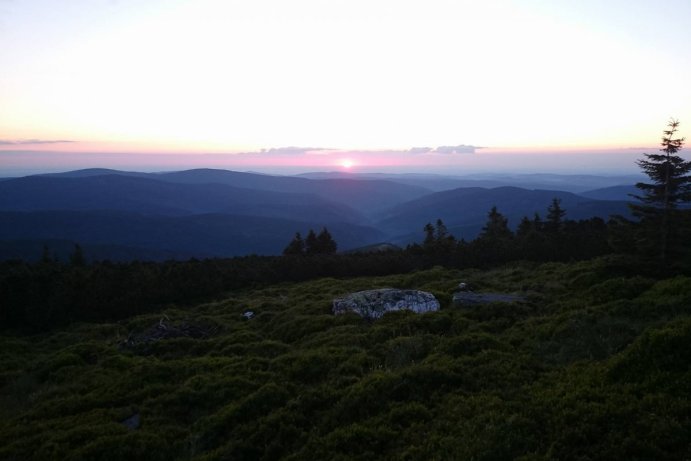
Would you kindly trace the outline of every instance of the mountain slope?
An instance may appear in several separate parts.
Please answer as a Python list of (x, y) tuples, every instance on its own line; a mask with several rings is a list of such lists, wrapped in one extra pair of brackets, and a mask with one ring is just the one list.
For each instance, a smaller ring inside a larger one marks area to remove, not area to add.
[(611, 200), (634, 201), (636, 200), (630, 196), (630, 194), (639, 195), (641, 194), (641, 190), (632, 185), (618, 185), (615, 186), (600, 188), (583, 192), (578, 195), (585, 197), (598, 200)]
[[(297, 230), (304, 233), (310, 228), (319, 230), (324, 223), (274, 218), (221, 214), (206, 214), (187, 216), (158, 216), (116, 211), (42, 211), (38, 212), (0, 212), (0, 237), (7, 249), (10, 241), (33, 240), (67, 240), (86, 245), (112, 245), (158, 251), (190, 257), (221, 257), (254, 254), (280, 254)], [(345, 223), (331, 223), (328, 228), (342, 250), (359, 247), (384, 240), (384, 235), (374, 228)], [(28, 255), (31, 259), (35, 258), (35, 254)]]
[(450, 229), (456, 228), (463, 229), (462, 237), (468, 239), (474, 237), (485, 222), (490, 209), (494, 206), (509, 219), (510, 226), (516, 226), (523, 216), (533, 217), (536, 212), (544, 217), (553, 198), (561, 199), (561, 207), (566, 210), (568, 219), (582, 219), (598, 216), (605, 218), (612, 214), (628, 214), (628, 208), (625, 202), (591, 200), (568, 192), (541, 190), (530, 190), (513, 187), (501, 187), (492, 189), (478, 188), (462, 188), (431, 194), (419, 199), (411, 201), (393, 208), (376, 225), (389, 233), (405, 234), (404, 230), (419, 233), (425, 224), (441, 218)]
[(222, 184), (179, 184), (145, 178), (113, 174), (102, 176), (89, 176), (72, 178), (35, 176), (10, 180), (0, 183), (0, 210), (11, 211), (68, 210), (119, 210), (154, 214), (177, 215), (205, 213), (224, 213), (321, 222), (363, 222), (362, 215), (345, 205), (328, 201), (313, 194), (293, 194), (245, 189)]
[(307, 179), (298, 177), (265, 175), (224, 170), (206, 169), (196, 169), (177, 172), (156, 174), (157, 179), (173, 182), (190, 184), (213, 183), (226, 184), (238, 187), (286, 193), (314, 194), (330, 201), (346, 204), (361, 212), (372, 213), (388, 208), (397, 204), (423, 196), (431, 191), (420, 186), (401, 184), (390, 180), (372, 179), (347, 179), (343, 178), (329, 179)]
[(421, 186), (404, 184), (387, 179), (357, 178), (309, 179), (291, 176), (280, 176), (215, 169), (198, 169), (160, 173), (143, 173), (101, 169), (88, 169), (48, 175), (43, 175), (58, 178), (80, 178), (105, 175), (113, 175), (135, 177), (143, 177), (163, 182), (192, 185), (209, 184), (221, 184), (239, 188), (293, 194), (314, 194), (328, 201), (344, 204), (366, 214), (373, 214), (397, 204), (423, 196), (431, 192), (431, 190)]

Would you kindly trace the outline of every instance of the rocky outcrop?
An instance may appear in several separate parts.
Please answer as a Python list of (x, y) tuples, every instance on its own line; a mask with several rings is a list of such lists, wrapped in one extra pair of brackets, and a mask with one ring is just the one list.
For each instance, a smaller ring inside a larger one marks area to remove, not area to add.
[(438, 301), (431, 293), (417, 290), (404, 290), (387, 288), (363, 291), (352, 293), (340, 298), (333, 299), (333, 313), (337, 315), (349, 312), (353, 312), (369, 319), (378, 319), (388, 312), (403, 310), (410, 310), (417, 313), (436, 311), (441, 307)]

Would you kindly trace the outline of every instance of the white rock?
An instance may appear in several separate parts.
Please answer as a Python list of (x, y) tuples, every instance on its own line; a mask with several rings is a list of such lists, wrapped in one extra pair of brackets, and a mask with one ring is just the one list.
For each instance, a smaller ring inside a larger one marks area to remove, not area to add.
[(417, 290), (404, 290), (388, 288), (355, 292), (341, 298), (333, 299), (333, 313), (337, 315), (349, 312), (353, 312), (370, 319), (377, 319), (381, 317), (387, 312), (403, 310), (410, 310), (417, 313), (436, 311), (441, 307), (438, 301), (431, 293)]

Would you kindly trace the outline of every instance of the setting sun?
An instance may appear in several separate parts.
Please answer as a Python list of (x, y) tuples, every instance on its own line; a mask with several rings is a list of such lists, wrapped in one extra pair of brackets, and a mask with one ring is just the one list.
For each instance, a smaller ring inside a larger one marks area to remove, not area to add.
[(344, 169), (349, 169), (354, 166), (354, 162), (352, 160), (348, 159), (342, 159), (340, 163), (341, 167), (346, 168)]

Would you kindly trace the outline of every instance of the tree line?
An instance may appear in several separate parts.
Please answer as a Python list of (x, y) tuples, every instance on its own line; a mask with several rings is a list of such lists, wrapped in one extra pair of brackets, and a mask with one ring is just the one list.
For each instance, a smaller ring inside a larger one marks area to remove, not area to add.
[(533, 218), (523, 217), (515, 232), (509, 227), (508, 220), (495, 206), (488, 212), (487, 220), (478, 237), (471, 241), (458, 240), (450, 233), (442, 220), (438, 219), (435, 224), (427, 223), (423, 229), (425, 236), (422, 243), (408, 246), (407, 251), (435, 256), (438, 262), (456, 267), (485, 267), (514, 260), (526, 260), (539, 262), (587, 259), (608, 253), (610, 249), (608, 242), (608, 225), (603, 219), (596, 217), (579, 221), (565, 219), (566, 211), (561, 206), (561, 201), (555, 197), (547, 210), (546, 220), (536, 213)]
[(292, 240), (286, 247), (283, 252), (284, 255), (316, 255), (335, 254), (337, 251), (337, 244), (325, 226), (319, 233), (317, 235), (314, 230), (310, 229), (304, 241), (299, 231), (297, 232)]

